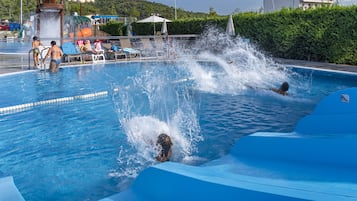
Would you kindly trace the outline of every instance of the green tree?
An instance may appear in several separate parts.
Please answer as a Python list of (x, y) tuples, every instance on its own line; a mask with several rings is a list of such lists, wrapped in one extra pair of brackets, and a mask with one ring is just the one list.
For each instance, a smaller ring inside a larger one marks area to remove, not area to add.
[(137, 17), (137, 19), (140, 15), (140, 12), (135, 8), (137, 7), (133, 7), (130, 12), (130, 17)]
[(209, 16), (212, 17), (218, 16), (217, 12), (215, 11), (213, 7), (210, 7), (209, 10)]

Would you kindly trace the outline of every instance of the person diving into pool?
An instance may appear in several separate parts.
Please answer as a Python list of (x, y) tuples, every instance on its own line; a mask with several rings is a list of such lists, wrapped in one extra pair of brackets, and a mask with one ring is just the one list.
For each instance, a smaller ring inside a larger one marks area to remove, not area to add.
[(160, 147), (160, 149), (158, 155), (154, 158), (157, 158), (155, 159), (161, 162), (169, 161), (172, 154), (172, 146), (173, 144), (171, 140), (170, 136), (164, 133), (163, 133), (159, 135), (157, 139), (156, 145)]

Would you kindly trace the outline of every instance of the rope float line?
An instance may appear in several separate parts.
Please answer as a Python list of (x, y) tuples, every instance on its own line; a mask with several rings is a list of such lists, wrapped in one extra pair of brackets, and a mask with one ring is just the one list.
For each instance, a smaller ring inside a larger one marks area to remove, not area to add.
[(0, 108), (0, 114), (9, 114), (31, 109), (38, 106), (47, 105), (56, 103), (60, 103), (71, 102), (75, 100), (84, 99), (96, 98), (97, 97), (106, 96), (108, 95), (108, 91), (103, 91), (94, 93), (87, 94), (74, 96), (68, 97), (59, 98), (41, 101), (34, 102), (30, 103), (21, 104), (19, 105), (11, 106)]

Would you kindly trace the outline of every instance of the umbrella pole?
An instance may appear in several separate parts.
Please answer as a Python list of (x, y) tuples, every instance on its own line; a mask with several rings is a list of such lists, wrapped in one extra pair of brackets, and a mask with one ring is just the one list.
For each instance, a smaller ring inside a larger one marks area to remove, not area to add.
[(153, 31), (155, 37), (156, 33), (155, 22), (154, 23), (154, 33)]

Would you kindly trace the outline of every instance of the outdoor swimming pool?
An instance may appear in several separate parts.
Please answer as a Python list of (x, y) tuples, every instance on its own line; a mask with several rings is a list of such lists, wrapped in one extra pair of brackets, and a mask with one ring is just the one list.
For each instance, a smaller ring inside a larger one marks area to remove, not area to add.
[[(2, 76), (0, 80), (0, 89), (2, 93), (0, 108), (55, 99), (54, 103), (44, 103), (21, 109), (7, 110), (0, 115), (0, 168), (4, 175), (13, 175), (16, 184), (26, 200), (97, 200), (125, 189), (140, 171), (149, 166), (158, 163), (153, 159), (155, 152), (150, 144), (161, 131), (171, 133), (174, 143), (174, 153), (172, 158), (174, 162), (198, 165), (217, 158), (227, 153), (238, 138), (258, 131), (288, 132), (293, 130), (298, 120), (311, 112), (317, 102), (330, 93), (340, 89), (356, 86), (357, 82), (351, 75), (346, 75), (299, 69), (284, 69), (284, 75), (291, 85), (289, 97), (280, 96), (267, 90), (244, 88), (236, 83), (236, 87), (228, 88), (213, 87), (217, 81), (223, 86), (222, 79), (231, 82), (220, 66), (213, 62), (174, 63), (170, 62), (139, 62), (131, 63), (110, 64), (65, 68), (56, 74), (35, 71)], [(202, 75), (209, 72), (212, 76), (208, 78), (196, 77), (186, 69), (198, 68)], [(97, 96), (80, 96), (100, 92), (107, 92)], [(72, 100), (63, 100), (57, 98), (78, 97)]]
[[(171, 161), (186, 164), (199, 165), (218, 158), (228, 153), (236, 141), (242, 136), (260, 131), (287, 132), (293, 131), (297, 122), (312, 111), (316, 104), (327, 95), (338, 90), (357, 86), (356, 75), (317, 71), (306, 69), (285, 67), (273, 62), (260, 53), (240, 41), (227, 41), (227, 47), (219, 54), (208, 53), (202, 50), (212, 45), (203, 40), (196, 43), (202, 49), (190, 55), (198, 55), (199, 60), (190, 58), (182, 58), (175, 61), (155, 61), (113, 63), (65, 67), (55, 74), (41, 71), (31, 71), (0, 76), (0, 176), (12, 175), (16, 185), (26, 201), (49, 200), (97, 200), (127, 189), (135, 177), (144, 169), (158, 163), (153, 159), (156, 154), (152, 144), (162, 131), (170, 134), (174, 143)], [(267, 89), (271, 87), (278, 87), (284, 80), (290, 83), (289, 96), (280, 96)], [(212, 41), (222, 44), (222, 41), (212, 39)], [(214, 38), (211, 34), (208, 38)]]

